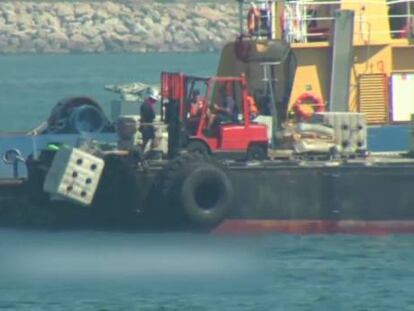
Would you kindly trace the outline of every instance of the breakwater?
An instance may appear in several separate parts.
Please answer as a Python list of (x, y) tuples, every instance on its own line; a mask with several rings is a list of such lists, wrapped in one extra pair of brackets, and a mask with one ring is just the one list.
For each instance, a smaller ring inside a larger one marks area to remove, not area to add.
[(0, 3), (0, 53), (90, 53), (113, 52), (199, 52), (220, 50), (224, 43), (236, 37), (238, 28), (238, 18), (236, 1), (224, 4), (192, 2), (167, 4), (151, 3), (131, 0), (120, 3), (108, 1), (90, 2), (8, 1)]

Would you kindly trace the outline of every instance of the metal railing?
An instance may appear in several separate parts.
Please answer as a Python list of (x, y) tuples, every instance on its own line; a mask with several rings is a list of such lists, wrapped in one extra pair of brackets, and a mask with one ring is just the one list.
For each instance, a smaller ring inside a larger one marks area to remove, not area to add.
[[(327, 1), (307, 0), (285, 1), (283, 11), (282, 17), (275, 11), (276, 1), (272, 1), (257, 0), (251, 2), (245, 1), (239, 2), (254, 3), (254, 8), (258, 8), (261, 15), (259, 25), (254, 32), (250, 31), (250, 36), (260, 38), (266, 37), (273, 38), (277, 27), (281, 27), (281, 32), (285, 40), (290, 43), (297, 42), (305, 43), (311, 41), (327, 41), (330, 35), (334, 19), (334, 12), (344, 5), (350, 5), (361, 8), (355, 11), (355, 28), (354, 35), (360, 37), (362, 41), (366, 42), (375, 37), (402, 38), (407, 37), (409, 32), (413, 32), (414, 26), (414, 0), (391, 0), (386, 2), (375, 0), (339, 0)], [(253, 6), (245, 8), (241, 4), (240, 25), (240, 31), (244, 34), (244, 26), (249, 18)], [(386, 4), (388, 8), (388, 14), (380, 15), (372, 15), (366, 13), (366, 8), (375, 6), (384, 7)], [(382, 19), (386, 29), (384, 32), (384, 26), (379, 29), (371, 25), (378, 24)], [(268, 20), (264, 22), (262, 20), (264, 12), (267, 8), (268, 12)], [(398, 6), (397, 13), (391, 11)], [(262, 26), (265, 22), (270, 26)]]
[[(338, 1), (304, 1), (299, 0), (285, 3), (283, 19), (283, 31), (284, 39), (290, 43), (297, 42), (305, 43), (311, 41), (325, 41), (329, 39), (330, 34), (334, 19), (333, 14), (335, 10), (339, 8), (341, 4), (357, 4), (361, 6), (361, 10), (355, 14), (355, 22), (360, 25), (355, 28), (354, 35), (360, 36), (363, 41), (368, 41), (373, 37), (379, 35), (385, 35), (389, 34), (389, 38), (402, 38), (407, 36), (414, 26), (414, 0), (403, 0), (387, 1), (388, 8), (398, 4), (406, 4), (406, 10), (405, 14), (397, 14), (375, 15), (364, 14), (365, 6), (384, 6), (384, 2), (372, 1), (368, 0), (363, 2), (354, 0)], [(375, 20), (383, 20), (388, 29), (387, 31), (379, 30), (374, 30), (370, 23)], [(396, 21), (404, 26), (397, 29), (393, 28), (393, 23)], [(311, 14), (316, 14), (321, 12), (326, 13), (325, 16), (314, 16)]]

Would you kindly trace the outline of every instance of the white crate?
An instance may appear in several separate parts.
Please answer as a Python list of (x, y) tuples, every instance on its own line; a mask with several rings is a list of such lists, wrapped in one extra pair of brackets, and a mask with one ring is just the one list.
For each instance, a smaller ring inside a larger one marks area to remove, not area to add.
[(43, 188), (47, 192), (59, 195), (76, 202), (85, 205), (90, 205), (93, 199), (104, 167), (104, 161), (101, 159), (79, 149), (73, 148), (62, 148), (57, 153), (47, 174)]
[(333, 128), (335, 135), (335, 140), (341, 152), (350, 153), (367, 150), (367, 126), (363, 113), (345, 112), (325, 112), (315, 114), (314, 121), (331, 126)]

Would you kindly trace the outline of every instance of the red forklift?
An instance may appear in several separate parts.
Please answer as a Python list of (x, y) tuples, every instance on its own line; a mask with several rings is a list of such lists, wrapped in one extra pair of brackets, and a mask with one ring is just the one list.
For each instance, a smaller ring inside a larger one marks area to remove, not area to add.
[[(163, 72), (161, 76), (161, 118), (168, 125), (169, 143), (168, 149), (169, 157), (173, 157), (178, 151), (185, 149), (189, 151), (210, 154), (221, 158), (241, 160), (262, 160), (266, 158), (269, 140), (266, 125), (256, 123), (251, 120), (249, 103), (247, 99), (248, 95), (247, 84), (245, 77), (212, 77), (208, 78), (189, 76), (179, 73), (171, 73)], [(215, 107), (223, 107), (223, 93), (234, 101), (234, 118), (224, 121), (211, 124), (211, 115), (215, 113)]]

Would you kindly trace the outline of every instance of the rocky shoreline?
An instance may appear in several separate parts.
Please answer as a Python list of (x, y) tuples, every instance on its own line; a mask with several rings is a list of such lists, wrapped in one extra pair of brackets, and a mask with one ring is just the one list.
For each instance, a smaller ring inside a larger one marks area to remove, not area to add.
[(130, 0), (122, 3), (109, 1), (73, 2), (42, 2), (12, 1), (0, 3), (0, 53), (92, 53), (115, 52), (199, 52), (220, 50), (224, 43), (234, 39), (237, 35), (238, 25), (238, 18), (236, 2), (223, 4), (201, 3), (197, 1), (190, 3), (165, 4), (136, 1)]

